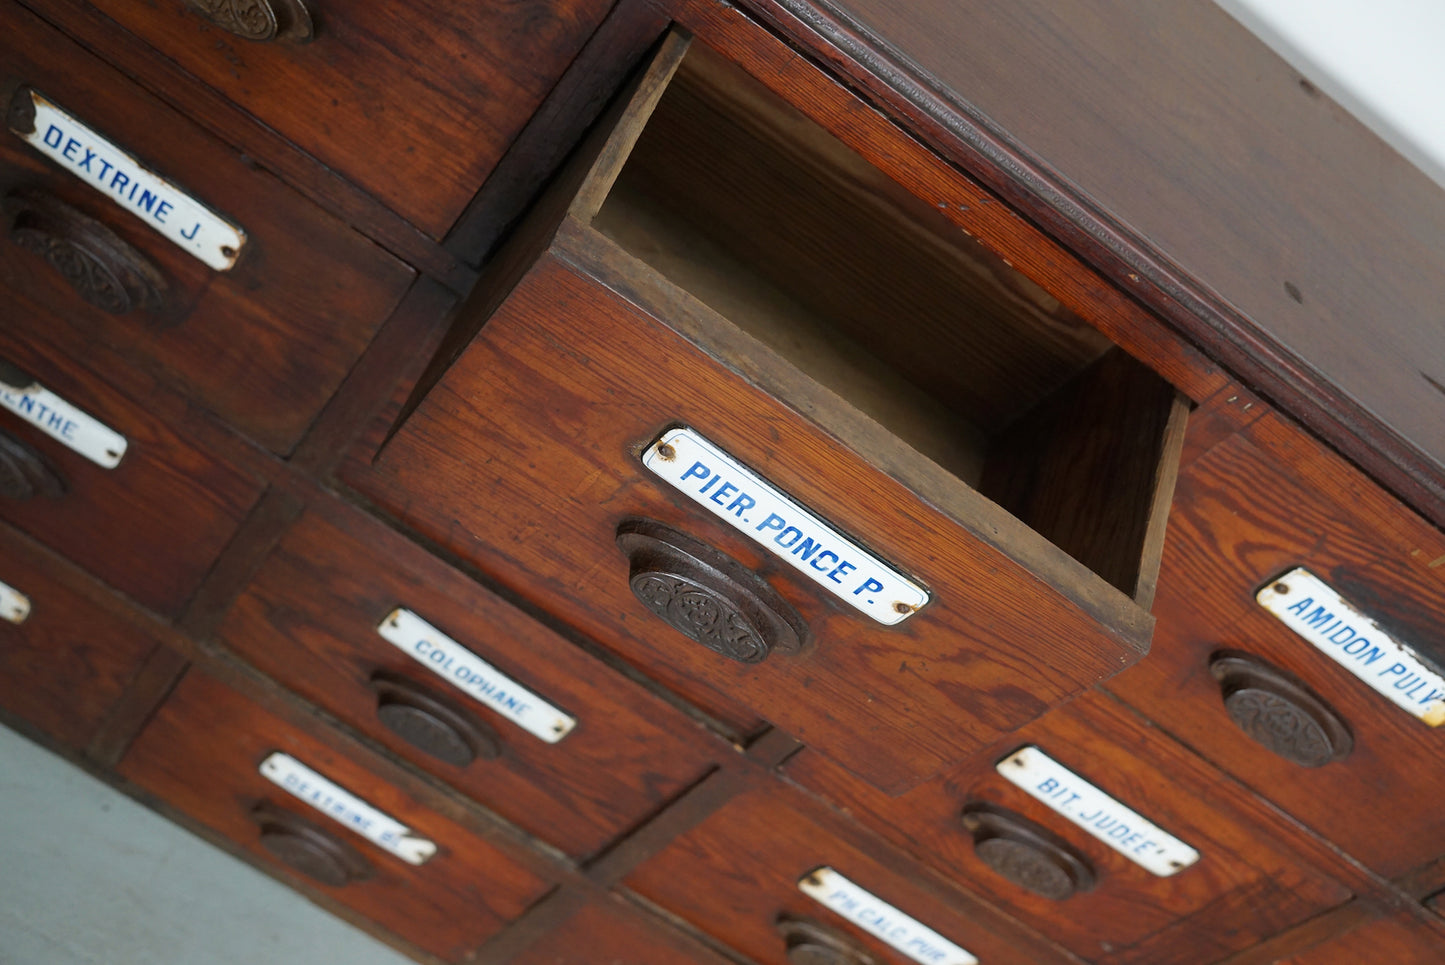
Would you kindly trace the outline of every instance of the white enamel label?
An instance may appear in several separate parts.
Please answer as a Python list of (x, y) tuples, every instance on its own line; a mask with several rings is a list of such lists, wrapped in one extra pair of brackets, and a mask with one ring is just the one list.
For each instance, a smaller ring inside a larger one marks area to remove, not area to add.
[(30, 601), (23, 593), (0, 581), (0, 618), (13, 624), (21, 624), (28, 618), (30, 611)]
[(97, 190), (193, 256), (214, 269), (224, 271), (231, 268), (246, 242), (246, 234), (159, 176), (142, 167), (138, 161), (33, 90), (29, 92), (34, 106), (34, 129), (31, 133), (14, 132), (30, 145)]
[(406, 826), (361, 800), (289, 755), (277, 752), (264, 759), (259, 769), (261, 774), (287, 792), (356, 833), (412, 865), (422, 865), (434, 856), (438, 849), (434, 842), (417, 836)]
[(1049, 757), (1036, 747), (1028, 746), (1021, 749), (999, 763), (996, 768), (1002, 776), (1096, 838), (1157, 876), (1168, 877), (1196, 863), (1200, 856), (1196, 850), (1169, 834)]
[(799, 882), (800, 890), (833, 911), (916, 961), (930, 965), (977, 965), (978, 959), (967, 951), (853, 883), (828, 866), (812, 871)]
[(110, 470), (119, 464), (127, 449), (127, 439), (37, 383), (22, 389), (0, 384), (0, 405), (96, 464)]
[(1257, 602), (1299, 635), (1401, 709), (1432, 727), (1445, 723), (1445, 678), (1424, 664), (1413, 650), (1391, 638), (1385, 631), (1304, 568), (1296, 568), (1257, 592)]
[(557, 743), (575, 728), (577, 721), (514, 681), (409, 610), (399, 608), (391, 613), (376, 629), (381, 636), (444, 679), (485, 706), (508, 719), (536, 737), (548, 743)]
[(742, 532), (833, 595), (884, 625), (901, 623), (929, 601), (929, 593), (845, 537), (692, 430), (678, 427), (667, 432), (647, 449), (642, 458), (647, 468), (717, 517)]

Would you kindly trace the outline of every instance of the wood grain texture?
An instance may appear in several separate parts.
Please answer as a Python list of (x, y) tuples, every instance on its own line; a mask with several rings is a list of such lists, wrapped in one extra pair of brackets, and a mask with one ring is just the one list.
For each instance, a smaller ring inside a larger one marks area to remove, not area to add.
[[(1445, 536), (1402, 509), (1341, 460), (1271, 414), (1212, 449), (1180, 475), (1155, 609), (1159, 619), (1152, 659), (1107, 686), (1200, 753), (1382, 875), (1397, 877), (1445, 851), (1445, 828), (1434, 802), (1445, 789), (1437, 786), (1440, 735), (1385, 700), (1258, 605), (1253, 594), (1269, 580), (1297, 566), (1304, 566), (1429, 659), (1440, 660), (1439, 628), (1445, 617), (1445, 568), (1429, 565), (1445, 556)], [(1354, 734), (1355, 748), (1347, 760), (1315, 770), (1298, 769), (1256, 744), (1227, 720), (1218, 686), (1207, 671), (1208, 656), (1220, 649), (1244, 650), (1296, 675), (1342, 716)], [(1391, 821), (1361, 823), (1359, 814), (1391, 813)]]
[(783, 940), (774, 927), (779, 914), (815, 919), (843, 932), (883, 962), (903, 964), (912, 961), (802, 893), (796, 885), (805, 875), (825, 865), (989, 963), (1021, 965), (1079, 961), (976, 898), (938, 885), (937, 881), (902, 864), (882, 860), (853, 841), (850, 834), (812, 821), (808, 802), (795, 792), (775, 785), (760, 787), (736, 799), (627, 878), (625, 884), (641, 896), (762, 965), (786, 965)]
[(11, 245), (0, 263), (0, 281), (52, 309), (64, 324), (38, 329), (23, 316), (16, 323), (82, 360), (110, 346), (180, 389), (269, 448), (285, 453), (293, 446), (411, 283), (412, 270), (99, 61), (13, 3), (0, 12), (0, 29), (15, 39), (0, 52), (0, 94), (7, 102), (16, 85), (29, 84), (205, 204), (240, 225), (250, 238), (235, 269), (222, 273), (213, 271), (9, 134), (0, 141), (0, 194), (19, 188), (41, 187), (108, 226), (158, 266), (169, 286), (164, 310), (115, 318), (88, 305), (38, 259)]
[[(1348, 900), (1351, 892), (1294, 850), (1301, 834), (1272, 810), (1107, 696), (1095, 692), (1047, 715), (965, 765), (894, 800), (884, 798), (813, 753), (803, 752), (786, 767), (787, 776), (828, 798), (919, 859), (999, 904), (1008, 912), (1089, 961), (1143, 965), (1186, 965), (1218, 959)], [(1089, 835), (997, 774), (995, 762), (1029, 743), (1202, 854), (1198, 864), (1167, 878), (1157, 877)], [(964, 804), (985, 801), (1019, 813), (1064, 839), (1091, 863), (1098, 881), (1093, 889), (1058, 902), (1028, 892), (993, 873), (974, 852), (972, 838), (959, 819)]]
[[(301, 816), (339, 836), (365, 856), (374, 869), (371, 878), (337, 889), (314, 886), (434, 955), (456, 962), (546, 892), (547, 884), (453, 822), (429, 810), (331, 747), (322, 728), (312, 726), (310, 734), (294, 729), (215, 681), (193, 670), (129, 750), (117, 773), (265, 859), (249, 809), (262, 800)], [(440, 846), (439, 854), (417, 869), (336, 824), (265, 780), (256, 769), (273, 750), (288, 753)]]
[(85, 749), (85, 757), (101, 766), (112, 767), (117, 763), (154, 712), (163, 702), (191, 665), (186, 657), (177, 651), (162, 645), (152, 650)]
[(144, 405), (123, 396), (96, 373), (84, 369), (60, 351), (25, 337), (31, 327), (52, 331), (64, 325), (59, 317), (10, 292), (7, 317), (25, 324), (0, 330), (0, 356), (26, 371), (47, 388), (124, 436), (130, 444), (119, 466), (109, 470), (96, 465), (8, 411), (0, 411), (0, 426), (37, 449), (65, 477), (69, 491), (59, 498), (0, 502), (0, 516), (56, 549), (145, 606), (166, 614), (175, 614), (188, 599), (262, 491), (261, 481), (229, 464), (227, 458), (191, 443), (182, 426), (155, 414), (175, 402), (173, 393), (160, 388)]
[(523, 952), (509, 960), (512, 965), (727, 965), (730, 961), (679, 930), (649, 918), (622, 898), (609, 897), (584, 905), (574, 915)]
[(491, 4), (460, 7), (401, 8), (383, 2), (307, 3), (318, 22), (317, 39), (304, 46), (247, 43), (213, 26), (179, 0), (145, 4), (101, 0), (93, 5), (276, 131), (388, 205), (432, 237), (442, 237), (611, 6), (601, 0)]
[(1445, 959), (1445, 928), (1429, 925), (1408, 914), (1398, 914), (1361, 925), (1343, 936), (1288, 957), (1277, 959), (1278, 965), (1356, 965), (1367, 962), (1388, 962), (1392, 965), (1435, 965)]

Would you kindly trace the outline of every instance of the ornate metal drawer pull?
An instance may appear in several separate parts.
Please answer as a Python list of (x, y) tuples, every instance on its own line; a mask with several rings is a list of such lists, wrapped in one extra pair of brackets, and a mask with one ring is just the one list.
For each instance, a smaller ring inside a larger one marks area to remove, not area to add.
[(38, 496), (58, 498), (64, 495), (67, 489), (64, 479), (36, 449), (6, 432), (0, 431), (0, 498), (17, 501), (23, 501)]
[(966, 805), (961, 816), (962, 823), (973, 835), (975, 853), (986, 865), (1012, 883), (1043, 897), (1061, 902), (1076, 893), (1090, 890), (1095, 884), (1095, 874), (1089, 862), (1060, 837), (1021, 815), (993, 804), (977, 802)]
[(378, 699), (377, 716), (386, 727), (415, 748), (448, 764), (463, 768), (478, 759), (488, 760), (497, 758), (501, 752), (501, 745), (493, 730), (460, 709), (436, 697), (425, 688), (400, 675), (377, 672), (369, 682)]
[(880, 965), (877, 959), (858, 947), (844, 934), (812, 920), (787, 916), (781, 916), (775, 925), (785, 939), (785, 954), (790, 965)]
[(1231, 720), (1255, 741), (1282, 757), (1302, 767), (1317, 767), (1346, 758), (1353, 748), (1353, 738), (1347, 725), (1325, 702), (1294, 676), (1250, 654), (1236, 651), (1222, 651), (1212, 655), (1209, 672), (1220, 682), (1225, 709)]
[(251, 817), (260, 826), (260, 844), (276, 858), (294, 869), (327, 886), (340, 887), (370, 877), (373, 868), (366, 858), (348, 844), (289, 811), (262, 802), (252, 810)]
[(302, 0), (199, 0), (188, 0), (189, 4), (199, 13), (218, 26), (244, 39), (257, 42), (277, 41), (301, 44), (308, 42), (314, 37), (314, 22)]
[(618, 528), (617, 543), (630, 560), (630, 588), (641, 603), (678, 631), (725, 657), (743, 663), (760, 663), (772, 652), (796, 653), (806, 644), (809, 629), (799, 613), (770, 586), (738, 562), (703, 543), (653, 520), (627, 520)]
[(32, 189), (14, 192), (4, 199), (3, 208), (12, 242), (44, 258), (86, 302), (118, 316), (137, 308), (154, 312), (163, 308), (166, 283), (158, 268), (104, 225), (44, 191)]

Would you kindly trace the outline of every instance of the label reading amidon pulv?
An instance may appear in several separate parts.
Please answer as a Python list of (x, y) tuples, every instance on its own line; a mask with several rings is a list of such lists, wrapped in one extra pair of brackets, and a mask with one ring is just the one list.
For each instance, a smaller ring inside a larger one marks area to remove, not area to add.
[(386, 617), (376, 630), (382, 637), (470, 697), (547, 743), (558, 743), (575, 728), (577, 721), (532, 692), (514, 681), (409, 610), (398, 608)]
[(259, 767), (259, 772), (271, 782), (313, 808), (411, 865), (422, 865), (434, 856), (438, 849), (434, 842), (416, 835), (405, 825), (375, 808), (289, 755), (277, 752), (268, 756)]
[(829, 867), (821, 867), (811, 872), (798, 882), (799, 889), (829, 909), (916, 961), (928, 965), (978, 965), (978, 959), (970, 953), (862, 888)]
[(820, 587), (883, 625), (897, 625), (930, 601), (925, 590), (853, 542), (688, 427), (668, 430), (642, 454), (643, 464), (671, 486), (790, 565)]
[(18, 388), (0, 382), (0, 406), (16, 415), (87, 459), (106, 469), (113, 469), (119, 464), (128, 446), (126, 438), (37, 383)]
[(0, 582), (0, 619), (16, 625), (23, 623), (29, 617), (31, 606), (30, 601), (24, 594), (7, 584)]
[[(100, 135), (34, 90), (22, 91), (18, 96), (29, 96), (33, 110), (33, 130), (12, 130), (32, 147), (148, 225), (188, 253), (219, 272), (232, 268), (246, 242), (246, 234), (158, 175), (143, 167), (133, 156)], [(12, 124), (17, 112), (11, 109)]]
[(1036, 747), (1028, 745), (998, 763), (996, 769), (1005, 778), (1088, 833), (1156, 876), (1169, 877), (1195, 864), (1201, 858), (1198, 851), (1169, 834), (1048, 756)]
[(1258, 591), (1256, 601), (1289, 628), (1399, 708), (1433, 728), (1445, 723), (1445, 678), (1423, 663), (1414, 651), (1400, 643), (1305, 568), (1295, 568)]

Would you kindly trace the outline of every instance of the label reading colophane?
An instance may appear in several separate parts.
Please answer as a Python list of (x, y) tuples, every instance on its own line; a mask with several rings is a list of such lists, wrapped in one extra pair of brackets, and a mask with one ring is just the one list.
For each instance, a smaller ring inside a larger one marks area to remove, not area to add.
[(822, 867), (806, 875), (798, 884), (799, 889), (826, 907), (918, 962), (928, 965), (978, 965), (978, 959), (970, 953), (847, 879), (830, 867)]
[(1257, 593), (1256, 600), (1289, 628), (1398, 707), (1433, 728), (1445, 723), (1445, 679), (1419, 659), (1414, 651), (1394, 639), (1305, 568), (1297, 568), (1276, 579)]
[(675, 428), (665, 433), (642, 454), (643, 464), (674, 488), (790, 565), (823, 589), (883, 625), (897, 625), (929, 602), (928, 592), (844, 536), (689, 428)]

